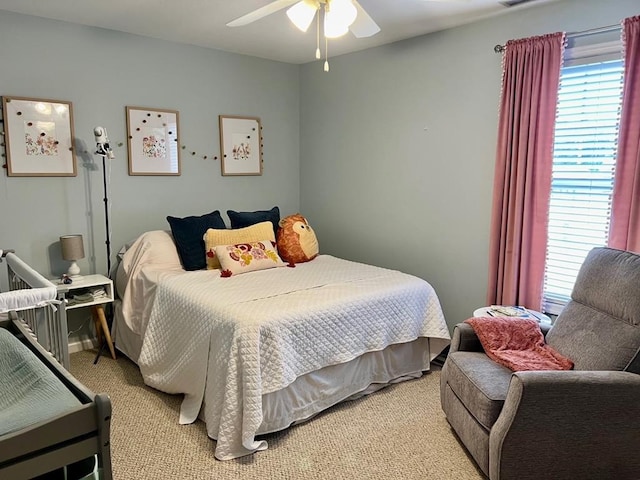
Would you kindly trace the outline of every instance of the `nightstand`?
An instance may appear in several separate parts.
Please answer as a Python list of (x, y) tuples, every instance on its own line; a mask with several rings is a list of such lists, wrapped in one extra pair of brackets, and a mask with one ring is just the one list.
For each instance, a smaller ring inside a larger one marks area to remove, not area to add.
[[(53, 281), (56, 286), (59, 297), (64, 296), (67, 311), (82, 308), (91, 308), (93, 318), (97, 337), (100, 344), (104, 341), (106, 341), (113, 359), (116, 359), (116, 355), (104, 310), (104, 306), (113, 302), (114, 298), (113, 281), (104, 275), (96, 274), (84, 275), (78, 279), (74, 279), (71, 284), (63, 284), (59, 278)], [(98, 294), (95, 292), (105, 292)]]
[[(543, 313), (529, 309), (526, 310), (530, 316), (527, 318), (532, 318), (538, 321), (539, 323), (551, 325), (553, 323), (550, 317)], [(490, 307), (482, 307), (477, 309), (473, 313), (473, 317), (495, 316), (489, 313)], [(519, 318), (518, 316), (514, 318)]]

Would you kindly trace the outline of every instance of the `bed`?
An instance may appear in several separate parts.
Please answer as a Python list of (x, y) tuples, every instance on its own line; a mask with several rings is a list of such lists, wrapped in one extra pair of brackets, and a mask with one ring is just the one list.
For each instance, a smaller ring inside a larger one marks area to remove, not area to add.
[(266, 449), (268, 445), (260, 435), (284, 429), (307, 419), (341, 401), (372, 392), (391, 383), (418, 377), (430, 369), (430, 362), (449, 344), (450, 336), (437, 295), (426, 281), (403, 273), (324, 255), (291, 268), (273, 268), (225, 278), (219, 270), (183, 271), (170, 232), (158, 230), (144, 233), (122, 252), (116, 276), (116, 287), (120, 297), (115, 306), (114, 335), (117, 348), (138, 364), (146, 384), (167, 393), (184, 394), (179, 421), (185, 424), (200, 418), (206, 423), (208, 436), (216, 440), (215, 457), (221, 460), (232, 459)]
[(80, 473), (99, 472), (101, 479), (111, 479), (110, 438), (111, 403), (108, 395), (92, 393), (76, 380), (62, 365), (68, 358), (68, 350), (62, 347), (59, 339), (63, 339), (66, 348), (66, 322), (61, 329), (59, 321), (64, 318), (64, 305), (58, 301), (55, 287), (13, 253), (6, 255), (10, 287), (24, 284), (23, 288), (0, 293), (0, 478), (27, 479), (51, 472), (71, 478), (71, 472)]

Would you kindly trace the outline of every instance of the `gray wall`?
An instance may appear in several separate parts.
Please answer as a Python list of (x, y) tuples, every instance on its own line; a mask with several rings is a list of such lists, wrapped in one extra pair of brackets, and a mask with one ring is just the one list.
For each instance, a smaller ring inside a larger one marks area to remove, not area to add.
[[(200, 215), (219, 208), (227, 222), (226, 209), (243, 210), (268, 209), (277, 204), (284, 213), (295, 213), (299, 207), (299, 66), (291, 65), (111, 31), (0, 11), (0, 95), (72, 101), (78, 160), (78, 177), (10, 177), (0, 174), (0, 248), (15, 248), (22, 258), (47, 276), (58, 276), (67, 270), (68, 263), (62, 260), (58, 241), (60, 234), (83, 233), (87, 257), (78, 263), (84, 272), (106, 273), (105, 229), (101, 157), (91, 153), (95, 150), (93, 127), (106, 126), (115, 153), (110, 180), (112, 247), (114, 254), (125, 243), (145, 230), (169, 228), (165, 216)], [(126, 105), (179, 110), (182, 151), (182, 176), (128, 176), (125, 109)], [(264, 174), (260, 177), (221, 177), (219, 162), (210, 157), (219, 155), (218, 117), (221, 113), (261, 117), (264, 136)]]
[[(166, 216), (200, 215), (219, 209), (227, 222), (226, 210), (268, 209), (278, 204), (284, 214), (299, 211), (299, 66), (291, 65), (104, 30), (0, 11), (0, 95), (72, 101), (78, 161), (78, 177), (9, 177), (0, 173), (0, 248), (13, 248), (27, 262), (47, 277), (59, 277), (70, 265), (60, 257), (59, 235), (77, 233), (83, 234), (86, 258), (78, 262), (84, 273), (107, 273), (102, 158), (91, 153), (95, 150), (93, 128), (99, 125), (107, 128), (116, 157), (111, 164), (110, 186), (112, 245), (112, 263), (121, 246), (146, 230), (169, 228)], [(125, 109), (126, 105), (178, 110), (180, 123), (182, 173), (180, 177), (128, 175)], [(219, 162), (211, 159), (219, 154), (218, 117), (221, 113), (261, 117), (264, 137), (264, 172), (262, 176), (222, 177)], [(70, 343), (92, 337), (89, 309), (77, 309), (69, 315)], [(0, 291), (6, 289), (5, 263), (0, 266)]]
[(501, 74), (501, 56), (493, 52), (494, 44), (504, 44), (507, 40), (560, 31), (572, 32), (618, 23), (621, 19), (640, 13), (638, 1), (566, 0), (558, 3), (517, 10), (484, 21), (422, 37), (331, 59), (330, 73), (323, 73), (321, 61), (301, 67), (301, 208), (317, 231), (322, 252), (405, 271), (428, 280), (438, 292), (449, 327), (469, 317), (474, 309), (485, 304), (488, 269), (488, 249)]
[[(450, 326), (468, 317), (475, 308), (485, 303), (489, 227), (500, 82), (500, 56), (493, 53), (493, 46), (511, 39), (559, 31), (576, 31), (620, 22), (622, 18), (640, 13), (636, 0), (569, 0), (511, 12), (463, 27), (331, 59), (331, 72), (323, 73), (321, 61), (295, 66), (93, 28), (83, 27), (0, 11), (0, 95), (27, 96), (72, 101), (80, 153), (77, 178), (22, 178), (1, 176), (0, 185), (0, 248), (14, 247), (29, 262), (46, 275), (60, 275), (68, 266), (59, 256), (58, 236), (69, 233), (83, 233), (88, 257), (79, 264), (84, 271), (104, 273), (106, 269), (101, 159), (91, 153), (94, 125), (107, 126), (115, 150), (111, 180), (113, 251), (142, 231), (168, 227), (164, 216), (200, 214), (216, 209), (260, 209), (278, 205), (284, 214), (302, 211), (316, 229), (322, 252), (397, 269), (425, 278), (436, 288)], [(179, 110), (182, 143), (199, 156), (183, 155), (181, 177), (128, 177), (124, 107), (128, 105)], [(220, 177), (220, 163), (200, 157), (219, 152), (217, 118), (220, 113), (261, 116), (265, 140), (265, 174), (261, 177)]]

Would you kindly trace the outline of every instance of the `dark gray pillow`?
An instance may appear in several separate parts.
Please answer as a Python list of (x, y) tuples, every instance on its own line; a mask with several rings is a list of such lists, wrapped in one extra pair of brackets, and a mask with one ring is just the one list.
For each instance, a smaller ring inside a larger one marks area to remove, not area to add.
[(232, 230), (233, 229), (242, 228), (266, 221), (272, 221), (275, 235), (277, 233), (278, 225), (280, 218), (279, 208), (276, 206), (269, 210), (243, 212), (239, 212), (231, 210), (226, 210), (229, 217)]
[(208, 228), (219, 229), (225, 229), (226, 227), (220, 213), (217, 209), (216, 211), (200, 216), (190, 216), (182, 218), (167, 216), (167, 220), (171, 228), (172, 235), (182, 264), (184, 269), (189, 271), (205, 269), (206, 267), (205, 245), (203, 237)]

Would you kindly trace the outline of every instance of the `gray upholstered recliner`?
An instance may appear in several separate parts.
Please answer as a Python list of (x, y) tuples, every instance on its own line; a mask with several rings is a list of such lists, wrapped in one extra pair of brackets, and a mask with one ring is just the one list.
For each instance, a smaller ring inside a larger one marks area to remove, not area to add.
[(547, 343), (576, 364), (573, 371), (533, 371), (513, 372), (489, 359), (470, 325), (462, 323), (455, 327), (450, 352), (441, 372), (441, 402), (448, 421), (484, 473), (491, 479), (581, 480), (590, 479), (640, 480), (640, 255), (608, 248), (595, 248), (588, 255), (581, 268), (572, 293), (572, 299), (551, 327), (541, 325)]

